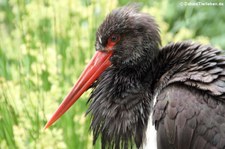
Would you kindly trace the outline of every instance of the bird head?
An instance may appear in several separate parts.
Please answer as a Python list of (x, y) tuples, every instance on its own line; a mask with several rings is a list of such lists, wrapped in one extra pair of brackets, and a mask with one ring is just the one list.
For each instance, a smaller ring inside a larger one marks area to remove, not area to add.
[(137, 67), (141, 63), (146, 60), (153, 60), (157, 56), (160, 43), (161, 43), (158, 27), (154, 20), (150, 15), (143, 13), (139, 12), (139, 5), (129, 5), (114, 10), (108, 15), (104, 21), (100, 26), (97, 31), (96, 36), (96, 40), (95, 45), (96, 51), (93, 57), (70, 92), (65, 98), (59, 107), (55, 112), (46, 125), (45, 128), (47, 128), (50, 126), (68, 110), (78, 99), (93, 83), (107, 68), (111, 66), (120, 68), (129, 67)]
[(149, 59), (153, 59), (158, 53), (158, 48), (161, 42), (158, 27), (153, 18), (147, 14), (139, 12), (139, 7), (136, 3), (136, 5), (131, 5), (113, 10), (106, 18), (99, 28), (96, 34), (96, 41), (95, 46), (97, 51), (112, 51), (113, 53), (110, 59), (113, 65), (118, 67), (121, 66), (125, 66), (125, 67), (134, 65), (139, 63), (139, 61), (145, 57)]

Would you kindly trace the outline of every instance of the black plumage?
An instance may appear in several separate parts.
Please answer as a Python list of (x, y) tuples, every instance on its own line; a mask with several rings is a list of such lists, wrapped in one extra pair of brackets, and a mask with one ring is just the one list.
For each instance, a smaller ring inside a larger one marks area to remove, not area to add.
[(189, 149), (208, 148), (206, 149), (216, 148), (221, 149), (225, 148), (225, 108), (224, 97), (225, 89), (224, 91), (225, 83), (224, 71), (225, 65), (225, 57), (220, 55), (222, 52), (209, 46), (203, 46), (199, 44), (194, 44), (187, 42), (183, 42), (181, 43), (171, 44), (163, 48), (160, 54), (162, 57), (158, 58), (160, 66), (158, 68), (162, 66), (164, 60), (164, 65), (169, 66), (168, 71), (162, 75), (157, 83), (157, 88), (154, 90), (161, 93), (158, 96), (153, 112), (153, 122), (158, 130), (157, 134), (158, 148), (161, 149), (168, 148)]
[[(106, 49), (107, 41), (113, 33), (121, 35), (121, 40), (112, 48), (113, 54), (111, 58), (112, 65), (106, 69), (93, 86), (93, 91), (89, 100), (90, 106), (87, 113), (91, 114), (92, 119), (91, 126), (94, 137), (94, 144), (99, 135), (101, 136), (102, 148), (113, 148), (117, 149), (122, 148), (130, 148), (135, 146), (139, 148), (145, 139), (145, 132), (147, 128), (150, 113), (153, 113), (153, 120), (151, 123), (155, 125), (157, 132), (157, 143), (159, 149), (197, 149), (204, 148), (208, 149), (215, 148), (221, 149), (225, 148), (225, 100), (225, 57), (221, 55), (221, 51), (210, 46), (188, 42), (172, 43), (162, 48), (159, 48), (161, 42), (158, 27), (153, 18), (147, 14), (139, 12), (137, 5), (131, 5), (114, 10), (108, 15), (103, 23), (99, 28), (96, 35), (96, 50)], [(156, 100), (153, 106), (153, 99), (156, 95)]]

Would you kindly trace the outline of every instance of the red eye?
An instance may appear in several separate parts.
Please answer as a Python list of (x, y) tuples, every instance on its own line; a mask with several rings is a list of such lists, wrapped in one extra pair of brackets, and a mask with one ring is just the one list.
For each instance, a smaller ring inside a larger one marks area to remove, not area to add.
[(112, 34), (114, 35), (111, 35), (108, 39), (107, 47), (111, 48), (112, 47), (120, 40), (120, 35), (116, 34)]

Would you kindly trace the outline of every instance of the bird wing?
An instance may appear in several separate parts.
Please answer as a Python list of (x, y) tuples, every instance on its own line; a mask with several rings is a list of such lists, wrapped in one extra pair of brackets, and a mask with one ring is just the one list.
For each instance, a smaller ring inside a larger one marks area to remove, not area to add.
[(225, 149), (225, 56), (221, 56), (221, 51), (217, 49), (207, 45), (194, 44), (190, 42), (184, 42), (180, 43), (173, 43), (166, 46), (160, 52), (157, 69), (159, 73), (163, 70), (166, 70), (158, 81), (157, 89), (159, 93), (156, 99), (156, 102), (153, 111), (153, 123), (155, 124), (157, 131), (157, 143), (159, 149), (211, 149), (216, 148), (221, 149)]
[(210, 149), (225, 149), (225, 105), (223, 101), (212, 99), (215, 98), (205, 92), (197, 89), (196, 88), (179, 83), (175, 83), (168, 86), (162, 90), (158, 96), (153, 112), (153, 123), (155, 124), (157, 131), (157, 139), (158, 149)]
[(207, 94), (212, 95), (216, 100), (220, 100), (225, 102), (225, 56), (221, 55), (222, 51), (212, 47), (208, 45), (204, 45), (188, 42), (183, 42), (179, 43), (172, 43), (166, 46), (161, 50), (157, 64), (157, 69), (160, 73), (161, 70), (166, 70), (162, 76), (161, 76), (158, 84), (159, 88), (163, 88), (170, 84), (176, 83), (180, 83), (188, 85), (200, 90), (207, 92)]

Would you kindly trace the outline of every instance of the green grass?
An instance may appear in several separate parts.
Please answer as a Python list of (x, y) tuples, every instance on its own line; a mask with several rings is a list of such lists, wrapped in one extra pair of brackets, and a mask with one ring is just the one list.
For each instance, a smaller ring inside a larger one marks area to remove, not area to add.
[[(103, 20), (107, 13), (114, 8), (129, 3), (125, 0), (100, 1), (82, 0), (61, 0), (55, 1), (51, 0), (2, 0), (0, 3), (0, 148), (21, 149), (50, 149), (48, 148), (88, 149), (92, 149), (92, 138), (89, 130), (90, 118), (85, 116), (85, 112), (87, 108), (86, 102), (90, 92), (85, 93), (78, 102), (54, 125), (50, 129), (42, 130), (45, 124), (57, 107), (76, 81), (85, 65), (90, 59), (94, 51), (95, 33), (97, 28)], [(223, 29), (225, 25), (225, 7), (181, 7), (178, 2), (141, 0), (143, 11), (152, 14), (160, 25), (163, 44), (164, 45), (172, 41), (179, 41), (190, 39), (203, 43), (210, 43), (218, 47), (225, 49), (225, 39)], [(99, 141), (94, 148), (100, 148)]]

